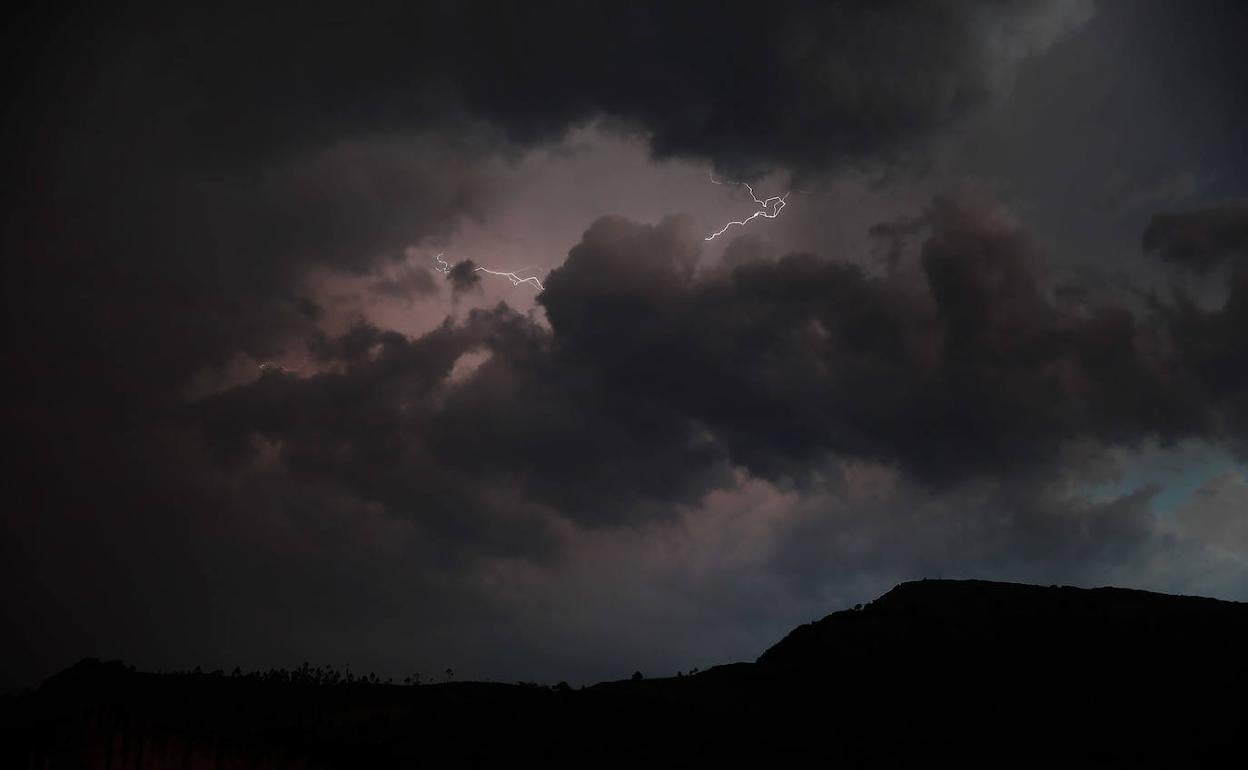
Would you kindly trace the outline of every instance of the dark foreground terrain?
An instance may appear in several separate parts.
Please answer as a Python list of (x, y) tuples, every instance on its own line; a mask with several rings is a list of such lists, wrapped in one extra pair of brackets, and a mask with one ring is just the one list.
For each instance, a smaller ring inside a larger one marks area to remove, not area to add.
[(580, 690), (479, 683), (402, 686), (314, 683), (208, 674), (160, 675), (134, 672), (119, 663), (84, 662), (47, 681), (37, 692), (3, 699), (5, 739), (0, 764), (14, 767), (169, 768), (351, 768), (445, 766), (772, 766), (807, 767), (820, 760), (845, 760), (848, 766), (967, 764), (1071, 766), (1240, 764), (1248, 746), (1248, 605), (1111, 588), (1091, 590), (967, 581), (924, 581), (903, 584), (861, 609), (839, 612), (795, 630), (753, 662), (723, 666), (691, 676), (606, 683)]

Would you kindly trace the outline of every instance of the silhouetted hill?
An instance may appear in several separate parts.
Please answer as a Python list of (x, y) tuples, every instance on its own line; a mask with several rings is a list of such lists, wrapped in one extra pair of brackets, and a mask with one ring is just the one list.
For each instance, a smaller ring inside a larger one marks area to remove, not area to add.
[(351, 767), (472, 766), (538, 762), (539, 766), (626, 767), (730, 765), (797, 766), (836, 760), (878, 766), (953, 761), (959, 764), (1124, 766), (1210, 762), (1222, 751), (1239, 748), (1248, 678), (1248, 605), (1111, 588), (1092, 590), (968, 581), (922, 581), (903, 584), (861, 609), (842, 611), (796, 629), (757, 659), (678, 678), (609, 682), (581, 690), (481, 683), (398, 686), (340, 681), (311, 669), (247, 677), (220, 674), (145, 674), (116, 663), (85, 661), (48, 680), (36, 693), (5, 700), (6, 744), (4, 758), (16, 767)]
[(889, 660), (891, 670), (934, 675), (950, 674), (955, 666), (985, 669), (990, 664), (1010, 668), (1017, 679), (1078, 668), (1096, 676), (1136, 677), (1146, 668), (1155, 676), (1187, 677), (1199, 670), (1208, 675), (1231, 673), (1223, 667), (1240, 667), (1248, 634), (1248, 605), (1197, 597), (1177, 596), (1117, 588), (1082, 589), (979, 581), (927, 580), (905, 583), (858, 610), (842, 611), (798, 628), (760, 656), (758, 663), (807, 671), (817, 668), (842, 668), (845, 660), (865, 656), (874, 661)]

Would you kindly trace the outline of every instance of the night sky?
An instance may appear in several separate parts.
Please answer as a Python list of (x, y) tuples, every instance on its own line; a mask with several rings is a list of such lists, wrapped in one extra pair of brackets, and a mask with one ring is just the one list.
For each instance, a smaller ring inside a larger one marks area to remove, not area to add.
[(1131, 587), (1248, 600), (1248, 62), (1248, 7), (1237, 0), (630, 2), (309, 3), (283, 10), (174, 3), (48, 7), (7, 19), (3, 208), (4, 488), (0, 527), (0, 690), (28, 686), (85, 656), (117, 658), (149, 670), (343, 664), (380, 675), (586, 682), (753, 658), (793, 626), (874, 597), (902, 580), (939, 576)]

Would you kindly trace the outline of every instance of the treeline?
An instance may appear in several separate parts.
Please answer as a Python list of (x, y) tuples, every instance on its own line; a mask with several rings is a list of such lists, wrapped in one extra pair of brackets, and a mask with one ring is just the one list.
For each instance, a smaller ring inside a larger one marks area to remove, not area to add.
[[(226, 678), (257, 682), (290, 685), (319, 686), (366, 685), (396, 685), (392, 678), (383, 679), (373, 672), (358, 675), (351, 671), (349, 665), (339, 667), (332, 665), (313, 666), (306, 661), (295, 669), (275, 668), (245, 672), (239, 667), (235, 667), (228, 675), (221, 669), (205, 671), (199, 666), (190, 671), (167, 672), (168, 676), (198, 679), (209, 679)], [(419, 674), (414, 673), (405, 677), (399, 684), (409, 686), (420, 685), (422, 681)], [(127, 669), (134, 672), (133, 665)]]
[[(383, 685), (415, 686), (436, 683), (423, 679), (419, 673), (413, 673), (396, 682), (391, 678), (383, 679), (373, 672), (357, 675), (346, 665), (340, 667), (331, 665), (313, 666), (306, 661), (295, 669), (275, 668), (245, 672), (239, 667), (235, 667), (228, 675), (221, 669), (205, 671), (199, 666), (190, 671), (159, 672), (168, 676), (195, 679), (220, 679), (224, 678), (261, 683), (304, 686)], [(565, 680), (552, 685), (546, 685), (531, 681), (517, 681), (513, 684), (521, 687), (565, 692), (572, 689)], [(444, 671), (445, 678), (440, 682), (454, 681), (454, 670), (449, 668)], [(133, 673), (134, 666), (126, 666), (126, 670)]]

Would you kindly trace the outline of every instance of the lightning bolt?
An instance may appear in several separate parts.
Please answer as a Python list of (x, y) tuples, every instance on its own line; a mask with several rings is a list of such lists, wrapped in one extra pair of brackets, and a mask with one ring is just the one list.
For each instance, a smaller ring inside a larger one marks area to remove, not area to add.
[(505, 277), (512, 281), (513, 286), (518, 286), (524, 283), (528, 283), (534, 286), (540, 291), (545, 289), (538, 278), (534, 276), (521, 278), (515, 272), (506, 272), (496, 271), (482, 267), (477, 267), (473, 272), (484, 272), (488, 274)]
[[(473, 272), (484, 272), (491, 275), (504, 277), (510, 280), (513, 286), (518, 286), (522, 284), (529, 284), (535, 287), (540, 291), (544, 291), (544, 286), (536, 276), (522, 277), (515, 272), (498, 271), (483, 267), (476, 267)], [(449, 275), (453, 267), (443, 259), (443, 252), (434, 257), (438, 264), (434, 269), (438, 272)]]
[(728, 184), (739, 184), (745, 187), (753, 200), (760, 208), (750, 216), (742, 220), (731, 221), (718, 231), (703, 239), (710, 242), (733, 226), (743, 226), (758, 217), (772, 219), (776, 218), (785, 206), (789, 192), (781, 196), (774, 196), (764, 199), (758, 198), (751, 186), (746, 182), (728, 183), (716, 180), (712, 174), (710, 178), (711, 183), (719, 185)]

